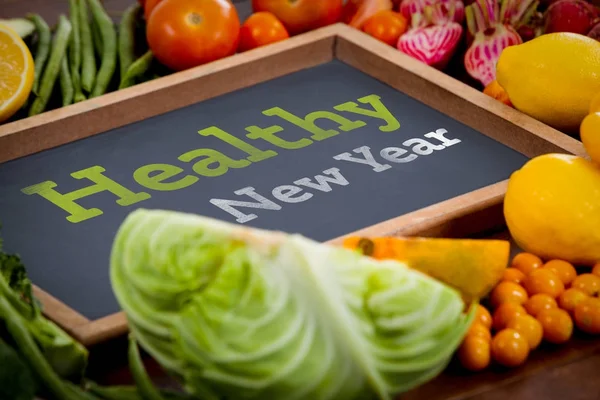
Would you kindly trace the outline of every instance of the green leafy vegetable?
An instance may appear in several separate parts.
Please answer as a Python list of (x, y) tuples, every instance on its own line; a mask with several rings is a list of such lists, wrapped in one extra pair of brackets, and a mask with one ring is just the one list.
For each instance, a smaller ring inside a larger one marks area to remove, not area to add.
[(379, 261), (345, 249), (317, 243), (300, 236), (257, 230), (197, 216), (165, 211), (137, 210), (128, 216), (116, 234), (111, 257), (111, 280), (118, 300), (128, 317), (132, 333), (140, 344), (166, 369), (180, 379), (188, 392), (204, 400), (221, 399), (317, 400), (334, 399), (389, 399), (432, 378), (444, 369), (472, 321), (474, 306), (468, 315), (463, 312), (464, 304), (458, 292), (435, 280), (396, 261)]
[(87, 364), (88, 350), (75, 340), (55, 324), (43, 317), (39, 303), (32, 294), (32, 285), (27, 275), (25, 267), (18, 255), (3, 253), (2, 248), (2, 242), (0, 238), (0, 296), (5, 298), (10, 306), (15, 309), (22, 318), (27, 329), (54, 371), (61, 377), (79, 379), (83, 376)]
[(33, 400), (37, 385), (28, 367), (21, 359), (16, 351), (11, 347), (0, 337), (0, 399), (23, 400)]

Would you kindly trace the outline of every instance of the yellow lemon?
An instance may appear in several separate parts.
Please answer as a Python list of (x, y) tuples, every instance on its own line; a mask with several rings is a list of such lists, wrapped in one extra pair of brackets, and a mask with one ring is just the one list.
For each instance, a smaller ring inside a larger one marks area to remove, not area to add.
[(600, 92), (598, 92), (596, 96), (594, 96), (590, 105), (589, 110), (590, 113), (600, 112)]
[(586, 116), (581, 126), (580, 131), (581, 139), (586, 150), (592, 160), (596, 163), (600, 165), (600, 110)]
[(592, 265), (600, 260), (600, 169), (588, 160), (576, 156), (560, 154), (547, 154), (532, 159), (510, 177), (504, 204), (504, 213), (509, 230), (518, 245), (524, 250), (535, 254), (545, 259), (561, 259), (577, 264)]
[(551, 126), (569, 133), (576, 133), (581, 123), (588, 112), (591, 100), (600, 90), (600, 42), (579, 34), (562, 32), (543, 35), (526, 43), (508, 47), (502, 52), (497, 65), (497, 80), (506, 91), (514, 107), (519, 110)]
[(600, 91), (592, 100), (589, 110), (590, 114), (586, 116), (580, 127), (580, 135), (584, 146), (591, 159), (598, 164), (600, 164)]
[(34, 62), (31, 54), (27, 46), (15, 31), (5, 25), (0, 25), (0, 123), (11, 117), (24, 104), (28, 97), (32, 87), (34, 79)]

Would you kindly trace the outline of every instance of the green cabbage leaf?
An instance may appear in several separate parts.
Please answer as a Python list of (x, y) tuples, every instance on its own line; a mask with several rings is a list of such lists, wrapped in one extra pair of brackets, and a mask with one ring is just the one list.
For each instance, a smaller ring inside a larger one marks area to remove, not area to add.
[(459, 292), (397, 261), (379, 261), (339, 247), (318, 243), (301, 236), (254, 229), (199, 216), (168, 211), (139, 209), (131, 213), (121, 225), (113, 244), (110, 273), (114, 292), (129, 321), (131, 332), (143, 348), (182, 383), (186, 391), (201, 399), (338, 400), (390, 399), (433, 378), (445, 368), (473, 319), (474, 306), (468, 314)]

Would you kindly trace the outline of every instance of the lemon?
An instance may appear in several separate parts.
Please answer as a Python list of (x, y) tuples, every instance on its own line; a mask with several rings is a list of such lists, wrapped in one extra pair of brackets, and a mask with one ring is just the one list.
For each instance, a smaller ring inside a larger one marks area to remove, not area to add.
[(592, 161), (600, 165), (600, 92), (592, 100), (589, 111), (590, 113), (583, 121), (580, 128), (580, 136), (584, 146)]
[(34, 62), (31, 54), (27, 46), (15, 31), (5, 25), (0, 24), (0, 122), (5, 121), (17, 112), (27, 100), (33, 84), (34, 78)]
[(501, 54), (497, 66), (497, 80), (507, 93), (515, 108), (557, 129), (570, 133), (576, 133), (581, 123), (588, 112), (591, 100), (600, 90), (600, 42), (579, 34), (562, 32), (543, 35), (526, 43), (505, 48)]
[(504, 204), (504, 213), (509, 230), (518, 245), (524, 250), (546, 259), (562, 259), (576, 264), (591, 265), (600, 260), (600, 169), (591, 162), (581, 157), (559, 154), (547, 154), (532, 159), (510, 177)]

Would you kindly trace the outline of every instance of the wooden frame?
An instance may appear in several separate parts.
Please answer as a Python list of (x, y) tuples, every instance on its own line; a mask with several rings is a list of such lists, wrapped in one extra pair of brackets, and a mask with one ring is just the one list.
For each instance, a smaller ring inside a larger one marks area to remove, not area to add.
[[(336, 24), (265, 47), (217, 61), (212, 63), (36, 116), (0, 126), (0, 163), (15, 159), (100, 133), (230, 92), (337, 59), (442, 112), (529, 157), (556, 152), (586, 156), (581, 143), (527, 116), (432, 68), (427, 66), (368, 36), (343, 24)], [(469, 235), (503, 225), (501, 205), (507, 182), (501, 182), (355, 232), (366, 235)], [(123, 312), (91, 321), (37, 287), (36, 294), (44, 304), (46, 314), (85, 345), (92, 345), (128, 332)], [(340, 237), (330, 243), (339, 243)]]

